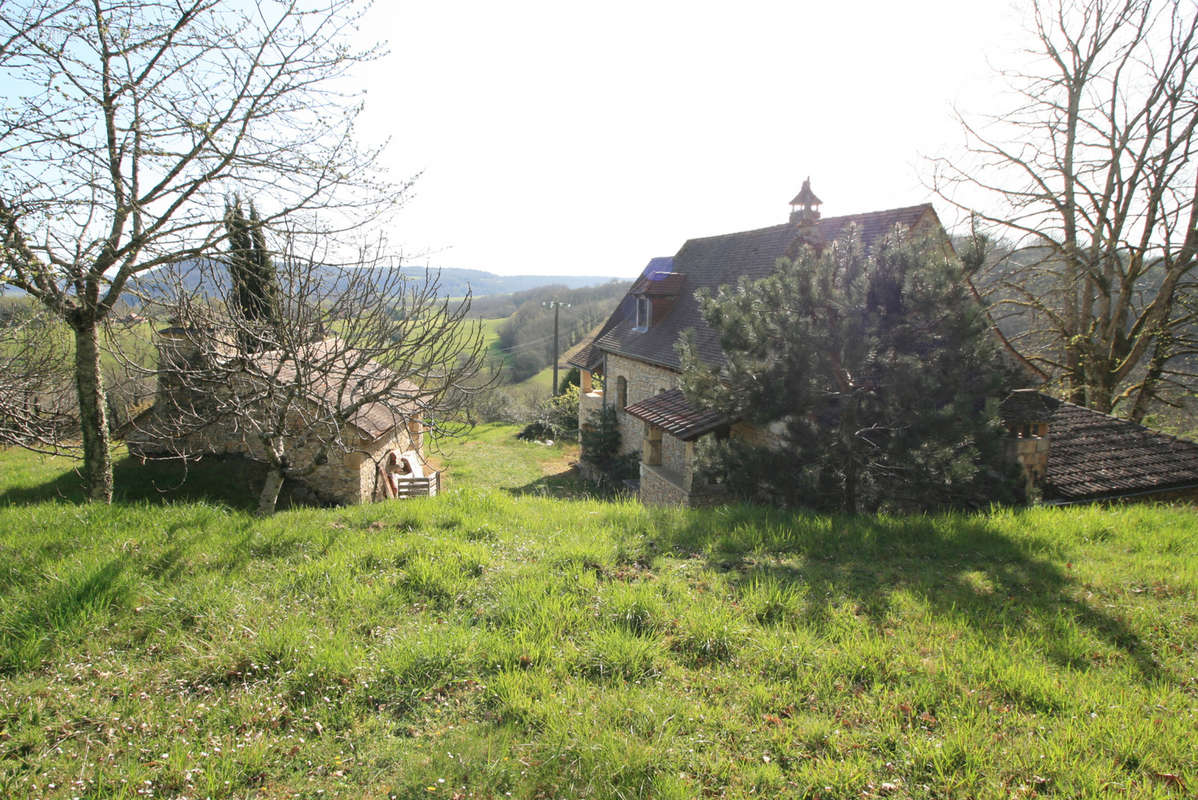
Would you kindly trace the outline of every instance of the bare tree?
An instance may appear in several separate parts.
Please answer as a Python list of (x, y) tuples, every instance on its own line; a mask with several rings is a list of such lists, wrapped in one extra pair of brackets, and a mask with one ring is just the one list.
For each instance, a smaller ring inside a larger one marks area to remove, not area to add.
[(134, 276), (158, 266), (209, 252), (225, 234), (219, 212), (230, 189), (268, 190), (273, 207), (264, 211), (264, 222), (319, 211), (322, 224), (354, 225), (354, 211), (373, 216), (402, 192), (360, 191), (378, 188), (371, 153), (357, 150), (349, 137), (358, 105), (342, 91), (347, 70), (379, 53), (354, 49), (348, 42), (359, 16), (350, 0), (250, 0), (236, 4), (214, 0), (5, 0), (0, 11), (0, 162), (0, 282), (26, 291), (73, 330), (74, 372), (87, 493), (94, 500), (111, 501), (112, 473), (98, 330)]
[[(452, 302), (440, 296), (437, 273), (411, 277), (373, 256), (358, 266), (330, 267), (309, 252), (302, 258), (293, 251), (277, 257), (279, 294), (277, 320), (266, 326), (240, 312), (235, 284), (216, 261), (192, 263), (189, 268), (204, 273), (202, 277), (174, 275), (169, 303), (177, 325), (165, 332), (159, 363), (159, 389), (156, 409), (139, 421), (136, 438), (156, 444), (161, 457), (190, 458), (213, 452), (236, 452), (266, 464), (268, 472), (259, 500), (259, 513), (272, 514), (284, 480), (310, 477), (319, 467), (353, 453), (365, 454), (351, 430), (373, 426), (383, 431), (418, 419), (422, 430), (445, 434), (456, 432), (456, 412), (472, 395), (489, 389), (492, 382), (480, 373), (487, 352), (481, 322), (467, 320), (470, 298)], [(198, 285), (208, 290), (188, 292), (182, 287)]]
[(1107, 412), (1117, 409), (1138, 422), (1156, 400), (1168, 401), (1192, 387), (1198, 370), (1198, 322), (1193, 301), (1196, 250), (1198, 246), (1198, 162), (1195, 151), (1198, 113), (1198, 8), (1193, 3), (1143, 0), (1031, 0), (1035, 42), (1028, 69), (1007, 75), (1018, 99), (1007, 113), (963, 123), (969, 147), (966, 158), (936, 160), (936, 189), (992, 229), (1008, 247), (977, 279), (985, 287), (997, 318), (1005, 318), (1012, 343), (1046, 376), (1060, 382), (1068, 399)]

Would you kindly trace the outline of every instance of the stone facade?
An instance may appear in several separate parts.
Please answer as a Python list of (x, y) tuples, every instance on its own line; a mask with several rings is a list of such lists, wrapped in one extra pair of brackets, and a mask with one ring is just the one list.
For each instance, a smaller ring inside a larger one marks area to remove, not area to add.
[(603, 388), (593, 388), (586, 391), (580, 391), (579, 404), (579, 424), (580, 430), (584, 427), (593, 416), (602, 410), (604, 403), (605, 394)]
[[(623, 407), (678, 386), (679, 375), (672, 370), (636, 360), (609, 354), (606, 360), (605, 384), (607, 388), (607, 402), (615, 402), (621, 433), (621, 452), (628, 453), (640, 451), (645, 433), (644, 423), (623, 411)], [(626, 398), (619, 398), (619, 388), (621, 378), (625, 380)], [(666, 446), (663, 438), (663, 459)]]
[[(682, 440), (624, 412), (624, 407), (678, 387), (681, 375), (673, 370), (608, 353), (604, 378), (605, 390), (595, 390), (582, 394), (580, 400), (580, 423), (584, 424), (591, 413), (601, 408), (604, 401), (615, 404), (621, 433), (621, 453), (639, 452), (641, 457), (639, 499), (646, 504), (663, 505), (709, 505), (719, 497), (708, 487), (697, 485), (694, 479), (695, 443)], [(588, 373), (583, 379), (583, 386), (590, 386)], [(748, 432), (758, 433), (747, 426), (738, 426)]]
[(1051, 440), (1047, 432), (1047, 425), (1043, 425), (1041, 435), (1022, 435), (1009, 440), (1009, 456), (1020, 465), (1025, 482), (1025, 491), (1028, 498), (1037, 497), (1047, 472), (1048, 462)]
[(642, 463), (640, 469), (640, 477), (639, 498), (641, 502), (650, 505), (689, 505), (690, 493), (682, 484), (682, 476), (678, 474), (671, 474), (663, 469)]
[(1186, 504), (1198, 507), (1198, 487), (1194, 487), (1170, 492), (1156, 493), (1151, 495), (1137, 498), (1125, 498), (1122, 502), (1144, 502)]
[[(413, 420), (408, 426), (398, 426), (382, 436), (372, 439), (351, 426), (342, 428), (340, 440), (347, 450), (330, 452), (325, 463), (318, 465), (301, 480), (315, 496), (327, 502), (344, 505), (353, 505), (385, 499), (379, 468), (391, 450), (414, 451), (423, 456), (423, 436), (419, 422)], [(238, 424), (236, 419), (219, 420), (174, 440), (160, 434), (167, 426), (155, 423), (153, 414), (165, 412), (159, 407), (152, 410), (149, 416), (131, 428), (126, 439), (130, 452), (141, 457), (201, 457), (205, 455), (241, 455), (260, 462), (266, 462), (264, 444)], [(312, 463), (324, 437), (308, 435), (297, 429), (288, 438), (286, 444), (288, 459), (297, 464)]]

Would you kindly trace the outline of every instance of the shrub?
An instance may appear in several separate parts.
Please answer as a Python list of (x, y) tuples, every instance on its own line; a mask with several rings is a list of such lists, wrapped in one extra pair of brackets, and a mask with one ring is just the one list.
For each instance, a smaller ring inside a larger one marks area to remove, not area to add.
[(565, 392), (538, 405), (535, 410), (535, 418), (517, 436), (522, 439), (532, 440), (574, 438), (578, 432), (579, 389), (576, 385), (568, 388)]

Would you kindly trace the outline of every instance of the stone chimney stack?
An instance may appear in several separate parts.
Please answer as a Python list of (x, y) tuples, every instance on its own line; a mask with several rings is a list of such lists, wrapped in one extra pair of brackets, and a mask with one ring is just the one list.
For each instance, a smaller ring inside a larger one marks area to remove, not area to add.
[(1049, 424), (1052, 414), (1060, 404), (1058, 400), (1034, 390), (1015, 390), (1000, 404), (1000, 416), (1011, 435), (1010, 444), (1010, 454), (1022, 467), (1029, 498), (1037, 495), (1046, 475), (1051, 442)]

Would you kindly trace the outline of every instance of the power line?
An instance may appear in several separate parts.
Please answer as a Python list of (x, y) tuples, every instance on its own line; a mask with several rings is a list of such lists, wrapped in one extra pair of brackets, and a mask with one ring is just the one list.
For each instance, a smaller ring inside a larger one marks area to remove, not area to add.
[(508, 348), (496, 348), (501, 352), (510, 352), (544, 342), (553, 338), (552, 334), (539, 339), (528, 342), (521, 343)]

